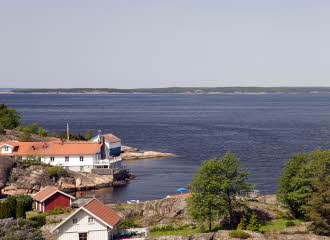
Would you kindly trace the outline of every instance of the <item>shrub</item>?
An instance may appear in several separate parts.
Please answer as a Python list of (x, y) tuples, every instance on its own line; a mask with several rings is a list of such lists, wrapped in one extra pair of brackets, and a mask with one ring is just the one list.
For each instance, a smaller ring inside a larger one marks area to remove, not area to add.
[(38, 135), (42, 137), (46, 137), (48, 134), (47, 130), (43, 129), (45, 128), (39, 127), (38, 130)]
[(24, 207), (24, 211), (26, 212), (32, 210), (33, 200), (31, 196), (27, 195), (20, 195), (18, 196), (17, 197), (17, 202), (23, 202)]
[(287, 227), (295, 226), (296, 225), (295, 222), (291, 221), (287, 221), (285, 224), (286, 228)]
[(24, 202), (22, 201), (17, 201), (16, 212), (16, 218), (26, 218), (26, 216), (24, 206)]
[(1, 124), (0, 126), (0, 135), (5, 135), (6, 133), (5, 129)]
[(234, 230), (229, 232), (229, 237), (233, 238), (246, 239), (250, 238), (251, 236), (251, 235), (241, 230)]
[(244, 216), (243, 216), (240, 221), (240, 222), (237, 227), (237, 230), (245, 230), (248, 224), (248, 221), (246, 217)]
[(155, 226), (150, 229), (151, 232), (160, 232), (167, 231), (171, 231), (175, 229), (172, 225), (158, 225), (160, 226)]
[(37, 227), (41, 227), (46, 224), (46, 218), (45, 214), (37, 214), (39, 215), (35, 215), (28, 219), (30, 220), (34, 222), (35, 222)]
[(137, 228), (142, 226), (136, 222), (136, 218), (124, 218), (121, 222), (118, 227), (118, 229), (133, 228)]
[(71, 208), (65, 208), (67, 209), (58, 206), (53, 209), (44, 213), (46, 215), (57, 215), (65, 213), (67, 213), (71, 212)]
[(4, 104), (0, 104), (0, 125), (4, 128), (9, 129), (13, 129), (19, 125), (20, 121), (20, 117), (18, 112), (14, 109), (9, 108)]
[(1, 236), (0, 239), (7, 240), (43, 240), (42, 234), (40, 230), (37, 229), (37, 226), (35, 222), (23, 219), (16, 219), (10, 218), (8, 219), (4, 219), (0, 220), (0, 232)]
[(32, 141), (31, 134), (30, 132), (23, 132), (23, 134), (22, 132), (18, 138), (18, 141), (23, 142), (30, 142)]
[(59, 178), (63, 177), (67, 177), (68, 176), (68, 172), (63, 167), (59, 166), (53, 166), (48, 168), (48, 174), (50, 178), (53, 178), (56, 182)]
[(255, 232), (259, 232), (260, 230), (261, 224), (258, 220), (256, 215), (254, 214), (253, 214), (249, 221), (248, 225), (246, 226), (246, 230), (254, 231)]

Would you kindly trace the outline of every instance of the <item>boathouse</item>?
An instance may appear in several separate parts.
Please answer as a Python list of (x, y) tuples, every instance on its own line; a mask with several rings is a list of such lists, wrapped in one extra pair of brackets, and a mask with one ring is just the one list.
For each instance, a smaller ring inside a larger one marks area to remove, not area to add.
[(117, 156), (121, 154), (121, 139), (112, 134), (108, 133), (109, 134), (100, 134), (89, 140), (93, 142), (97, 142), (101, 141), (102, 137), (104, 137), (104, 140), (106, 145), (109, 150), (108, 155), (113, 156)]
[(72, 204), (72, 200), (76, 198), (59, 190), (55, 187), (47, 186), (34, 195), (32, 197), (34, 201), (34, 205), (36, 210), (39, 212), (45, 212), (53, 209), (57, 207), (65, 208), (69, 208)]

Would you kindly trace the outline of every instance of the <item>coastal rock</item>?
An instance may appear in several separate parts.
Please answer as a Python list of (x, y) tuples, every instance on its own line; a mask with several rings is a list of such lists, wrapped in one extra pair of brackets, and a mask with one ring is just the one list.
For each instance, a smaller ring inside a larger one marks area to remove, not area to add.
[(166, 153), (151, 151), (147, 151), (145, 152), (125, 152), (121, 154), (122, 159), (124, 160), (128, 160), (145, 159), (150, 159), (155, 158), (166, 157), (175, 156), (175, 155), (170, 153)]
[(29, 165), (20, 163), (15, 167), (11, 170), (9, 179), (5, 186), (2, 190), (3, 193), (8, 194), (17, 194), (34, 193), (47, 186), (55, 186), (62, 190), (69, 192), (72, 191), (76, 191), (106, 187), (112, 186), (114, 180), (112, 175), (98, 175), (90, 173), (82, 173), (78, 172), (68, 171), (69, 176), (65, 177), (61, 177), (58, 181), (55, 181), (50, 178), (48, 174), (48, 166), (36, 165)]

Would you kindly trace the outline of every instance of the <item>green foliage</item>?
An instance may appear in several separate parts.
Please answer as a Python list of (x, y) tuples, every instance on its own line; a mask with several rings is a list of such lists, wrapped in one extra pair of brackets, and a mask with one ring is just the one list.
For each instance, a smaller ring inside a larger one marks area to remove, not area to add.
[(67, 170), (60, 166), (53, 166), (48, 168), (48, 173), (49, 177), (54, 179), (56, 182), (59, 178), (63, 177), (67, 177), (69, 175), (67, 171)]
[(24, 211), (27, 212), (27, 211), (31, 211), (33, 206), (33, 200), (31, 196), (27, 195), (20, 195), (15, 198), (17, 198), (17, 202), (22, 202), (24, 207)]
[(330, 236), (330, 150), (326, 151), (316, 151), (311, 154), (312, 159), (309, 167), (312, 172), (313, 170), (314, 176), (312, 183), (313, 192), (310, 198), (306, 207), (307, 216), (313, 221), (309, 229), (318, 234), (323, 235)]
[(47, 130), (41, 127), (39, 127), (38, 130), (38, 135), (42, 137), (46, 137), (48, 134)]
[(88, 140), (90, 140), (93, 136), (93, 130), (87, 130), (85, 135), (85, 139)]
[(26, 218), (26, 214), (24, 203), (23, 201), (17, 201), (16, 212), (16, 218)]
[(305, 153), (299, 153), (291, 156), (289, 160), (286, 162), (279, 179), (278, 198), (281, 202), (288, 206), (292, 214), (297, 218), (304, 217), (304, 207), (308, 200), (311, 196), (312, 191), (311, 180), (311, 172), (307, 168), (308, 162), (310, 161), (309, 156)]
[(137, 223), (137, 219), (134, 217), (130, 217), (132, 218), (126, 218), (122, 219), (121, 223), (119, 224), (117, 228), (120, 229), (133, 228), (137, 228), (142, 227), (141, 225)]
[(242, 166), (239, 159), (235, 155), (228, 153), (220, 159), (218, 158), (214, 158), (208, 161), (203, 161), (201, 168), (199, 168), (194, 176), (192, 183), (188, 187), (191, 192), (191, 195), (188, 200), (188, 210), (190, 215), (195, 219), (202, 222), (208, 222), (210, 231), (212, 228), (212, 221), (228, 212), (230, 219), (230, 224), (233, 228), (234, 210), (241, 206), (242, 201), (236, 198), (245, 196), (253, 187), (252, 185), (246, 183), (248, 172), (239, 170)]
[[(86, 140), (84, 136), (79, 133), (78, 135), (77, 135), (73, 133), (69, 133), (69, 139), (72, 140), (79, 140), (84, 141)], [(67, 138), (67, 133), (66, 131), (62, 131), (59, 136), (61, 139), (66, 140)]]
[(1, 203), (0, 208), (0, 219), (9, 218), (16, 218), (16, 209), (17, 201), (15, 196), (9, 196), (5, 201)]
[(258, 220), (256, 215), (254, 214), (253, 214), (250, 219), (248, 225), (246, 226), (246, 230), (254, 231), (255, 232), (259, 232), (261, 227), (261, 223)]
[(18, 112), (14, 109), (9, 108), (4, 104), (0, 104), (0, 126), (1, 126), (6, 129), (13, 129), (19, 125), (20, 123), (20, 117)]
[(295, 226), (297, 224), (293, 221), (290, 220), (286, 222), (285, 225), (287, 227)]
[(46, 216), (43, 214), (37, 214), (39, 215), (35, 215), (29, 218), (29, 220), (34, 221), (38, 227), (41, 227), (46, 224)]
[[(175, 230), (175, 228), (171, 225), (165, 224), (163, 225), (155, 226), (151, 228), (150, 229), (151, 232), (162, 232)], [(180, 230), (182, 230), (181, 228)]]
[(5, 127), (4, 129), (3, 125), (0, 124), (0, 135), (5, 135), (6, 134)]
[(251, 237), (251, 235), (241, 230), (234, 230), (229, 232), (229, 237), (234, 238), (243, 239), (247, 239)]
[(22, 132), (18, 138), (18, 141), (23, 142), (31, 142), (32, 140), (31, 133), (29, 132), (24, 132), (26, 131)]
[(309, 154), (302, 153), (293, 155), (285, 165), (285, 166), (279, 180), (279, 200), (288, 206), (294, 216), (300, 218), (308, 216), (313, 222), (310, 229), (318, 234), (326, 235), (330, 235), (330, 154), (330, 150), (316, 150)]
[(66, 208), (58, 207), (59, 206), (55, 207), (55, 208), (44, 213), (42, 213), (46, 216), (51, 215), (57, 215), (66, 213), (70, 213), (71, 212), (71, 208), (70, 207)]
[(237, 230), (245, 230), (248, 224), (248, 219), (244, 216), (243, 216), (240, 221), (240, 222), (237, 227)]

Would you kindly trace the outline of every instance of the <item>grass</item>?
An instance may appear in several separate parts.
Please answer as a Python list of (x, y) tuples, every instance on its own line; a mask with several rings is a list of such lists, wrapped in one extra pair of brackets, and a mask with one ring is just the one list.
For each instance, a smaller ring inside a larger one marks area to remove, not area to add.
[(194, 229), (185, 229), (177, 230), (159, 231), (152, 232), (151, 231), (150, 236), (154, 237), (170, 235), (183, 236), (190, 235), (198, 233), (201, 233), (200, 229), (198, 228)]
[(241, 230), (234, 230), (229, 232), (229, 237), (233, 238), (246, 239), (250, 238), (251, 236), (251, 235)]
[(281, 219), (283, 220), (278, 220), (267, 222), (262, 226), (261, 225), (260, 231), (263, 232), (268, 231), (266, 230), (278, 229), (285, 228), (289, 226), (293, 226), (301, 222), (301, 220), (285, 220)]

